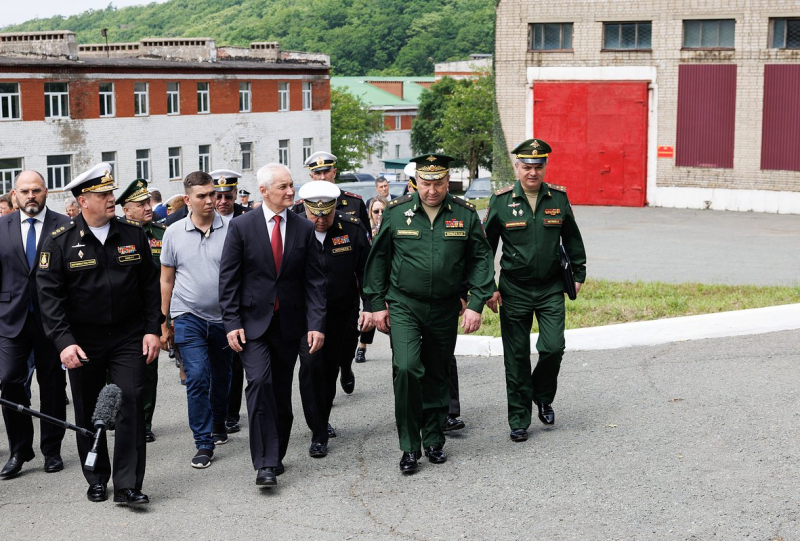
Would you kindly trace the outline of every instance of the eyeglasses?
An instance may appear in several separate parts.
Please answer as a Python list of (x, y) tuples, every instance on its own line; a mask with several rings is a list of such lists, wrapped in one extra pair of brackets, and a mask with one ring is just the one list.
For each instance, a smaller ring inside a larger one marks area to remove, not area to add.
[(372, 212), (374, 214), (383, 214), (384, 210), (382, 209), (373, 209)]
[(216, 193), (216, 197), (219, 201), (219, 199), (231, 200), (235, 199), (233, 195), (229, 195), (223, 194), (218, 193), (217, 195)]

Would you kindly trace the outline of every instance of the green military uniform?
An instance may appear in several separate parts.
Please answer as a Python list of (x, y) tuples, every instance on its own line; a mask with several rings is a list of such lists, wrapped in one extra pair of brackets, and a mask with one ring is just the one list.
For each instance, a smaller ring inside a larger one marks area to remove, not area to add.
[[(563, 243), (572, 263), (576, 282), (584, 283), (586, 258), (583, 241), (564, 187), (542, 182), (533, 209), (519, 180), (515, 184), (498, 191), (491, 197), (485, 225), (486, 235), (494, 254), (502, 238), (501, 272), (498, 286), (502, 299), (500, 317), (506, 376), (509, 424), (512, 429), (527, 429), (531, 422), (532, 402), (550, 405), (556, 393), (557, 379), (565, 346), (564, 333), (564, 288), (559, 266), (559, 243)], [(518, 157), (541, 156), (526, 163), (542, 163), (551, 149), (541, 140), (530, 140), (515, 148)], [(536, 346), (540, 356), (535, 369), (531, 373), (530, 334), (534, 313), (539, 324), (539, 335)], [(544, 156), (529, 148), (534, 141), (543, 152)], [(527, 147), (529, 154), (518, 154)]]
[(432, 223), (422, 205), (418, 192), (391, 201), (384, 215), (381, 227), (374, 241), (365, 270), (365, 294), (369, 296), (374, 312), (388, 305), (393, 349), (393, 371), (396, 421), (401, 449), (409, 454), (419, 452), (421, 443), (426, 448), (443, 446), (445, 440), (443, 425), (448, 414), (450, 365), (456, 342), (462, 280), (466, 281), (470, 290), (469, 308), (479, 313), (493, 292), (493, 263), (489, 247), (473, 205), (447, 193)]
[[(157, 396), (158, 368), (158, 357), (151, 363), (145, 366), (145, 382), (143, 395), (145, 422), (145, 430), (149, 437), (152, 437), (152, 422)], [(150, 221), (146, 224), (141, 224), (149, 243), (154, 262), (160, 270), (160, 258), (162, 247), (162, 240), (167, 226)], [(148, 184), (143, 178), (132, 181), (115, 202), (123, 206), (127, 203), (144, 201), (150, 199), (150, 194), (147, 188)]]

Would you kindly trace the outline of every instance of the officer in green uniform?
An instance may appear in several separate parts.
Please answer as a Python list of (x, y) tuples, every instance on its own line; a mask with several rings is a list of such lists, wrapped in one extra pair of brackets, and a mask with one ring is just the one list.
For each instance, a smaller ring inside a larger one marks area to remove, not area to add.
[(365, 272), (365, 294), (370, 298), (374, 320), (379, 330), (391, 333), (393, 352), (393, 371), (396, 421), (402, 455), (399, 467), (404, 474), (417, 471), (421, 445), (432, 464), (446, 462), (443, 427), (448, 413), (450, 365), (456, 342), (462, 281), (466, 281), (470, 295), (462, 326), (467, 334), (480, 328), (480, 314), (484, 304), (493, 294), (493, 258), (473, 205), (448, 193), (450, 156), (433, 154), (415, 157), (418, 192), (390, 201), (368, 259)]
[[(162, 240), (166, 227), (153, 221), (154, 216), (151, 203), (151, 194), (148, 190), (148, 182), (142, 178), (132, 181), (116, 200), (116, 204), (121, 205), (127, 219), (140, 224), (149, 242), (153, 260), (160, 270), (160, 258), (162, 247)], [(158, 358), (145, 367), (144, 401), (145, 423), (145, 441), (149, 443), (155, 441), (155, 437), (152, 431), (152, 421), (156, 402), (158, 373)]]
[[(514, 165), (517, 183), (495, 192), (490, 201), (485, 226), (487, 238), (495, 253), (502, 238), (501, 271), (498, 290), (487, 304), (494, 312), (499, 307), (506, 376), (510, 438), (517, 442), (527, 440), (532, 413), (532, 403), (537, 403), (539, 420), (548, 426), (554, 423), (552, 404), (556, 393), (557, 379), (565, 346), (564, 333), (565, 320), (564, 287), (560, 271), (559, 243), (563, 243), (572, 263), (577, 291), (586, 278), (586, 258), (582, 238), (564, 187), (543, 182), (551, 147), (541, 139), (530, 139), (517, 146), (512, 152), (517, 158)], [(540, 357), (531, 373), (530, 334), (534, 313), (540, 326), (536, 347)]]

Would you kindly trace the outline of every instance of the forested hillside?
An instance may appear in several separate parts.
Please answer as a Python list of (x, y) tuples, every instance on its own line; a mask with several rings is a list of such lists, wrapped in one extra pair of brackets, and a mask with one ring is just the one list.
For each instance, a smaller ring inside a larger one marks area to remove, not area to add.
[(133, 41), (146, 37), (213, 37), (218, 45), (246, 46), (252, 41), (279, 41), (282, 49), (322, 52), (330, 55), (335, 75), (432, 75), (434, 62), (466, 59), (470, 53), (493, 53), (494, 0), (170, 0), (164, 3), (118, 9), (111, 5), (103, 10), (92, 10), (76, 16), (32, 20), (22, 24), (3, 28), (4, 32), (66, 29), (76, 32), (79, 43), (102, 43), (101, 28), (107, 28), (110, 42)]

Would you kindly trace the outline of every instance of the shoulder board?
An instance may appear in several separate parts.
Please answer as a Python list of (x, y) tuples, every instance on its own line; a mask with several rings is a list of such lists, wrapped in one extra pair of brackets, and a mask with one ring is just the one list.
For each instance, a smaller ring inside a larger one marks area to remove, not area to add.
[(151, 225), (156, 228), (166, 230), (166, 226), (164, 224), (156, 222), (151, 222)]
[(299, 199), (295, 202), (294, 206), (296, 207), (304, 203), (304, 199)]
[(354, 215), (343, 213), (337, 213), (337, 215), (341, 221), (342, 221), (355, 224), (360, 224), (361, 222), (359, 218)]
[(408, 202), (412, 200), (412, 194), (407, 194), (399, 198), (393, 199), (389, 202), (388, 208), (391, 208), (400, 204)]
[(566, 193), (567, 189), (566, 187), (549, 183), (547, 184), (551, 189)]
[(452, 199), (453, 202), (468, 209), (473, 210), (475, 209), (475, 205), (458, 196), (453, 196)]
[(58, 237), (68, 230), (73, 229), (75, 225), (74, 220), (71, 220), (70, 222), (61, 226), (57, 228), (51, 233), (51, 237), (55, 238)]
[(514, 185), (511, 185), (504, 188), (495, 191), (495, 195), (501, 195), (510, 191), (513, 190)]
[(116, 218), (118, 222), (124, 224), (138, 227), (142, 227), (140, 222), (128, 219), (129, 218), (122, 217), (118, 217)]
[(345, 191), (342, 191), (342, 194), (353, 198), (362, 199), (362, 198), (360, 195), (353, 193)]

